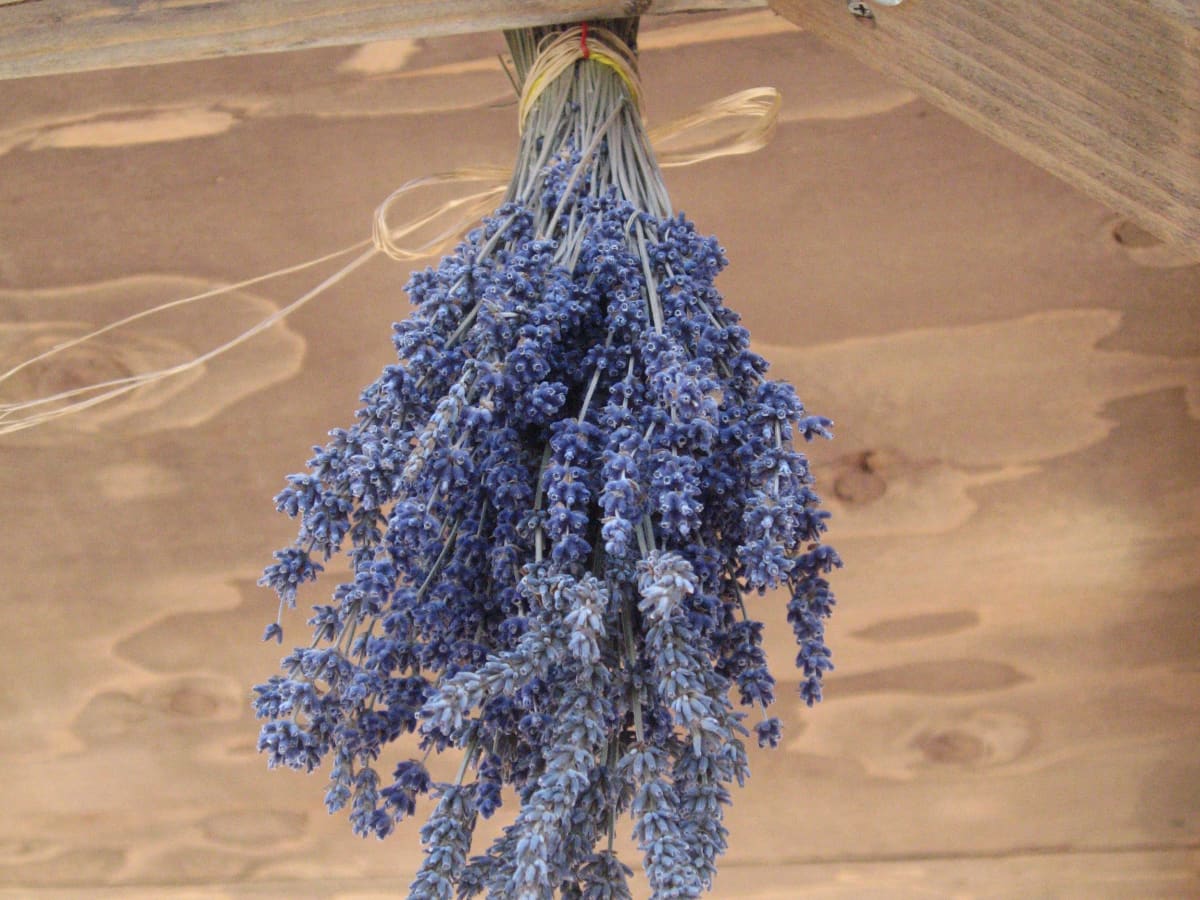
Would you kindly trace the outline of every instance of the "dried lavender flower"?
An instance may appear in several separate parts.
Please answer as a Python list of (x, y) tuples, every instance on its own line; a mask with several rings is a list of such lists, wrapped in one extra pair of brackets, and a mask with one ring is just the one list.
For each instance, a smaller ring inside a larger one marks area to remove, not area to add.
[[(628, 812), (655, 898), (695, 897), (711, 886), (726, 840), (722, 810), (748, 773), (742, 705), (767, 709), (776, 688), (762, 648), (762, 624), (747, 617), (743, 596), (786, 586), (806, 702), (816, 701), (830, 660), (823, 627), (834, 602), (825, 576), (841, 562), (820, 540), (826, 524), (799, 441), (829, 436), (829, 421), (808, 414), (789, 384), (765, 379), (766, 365), (712, 283), (726, 262), (718, 243), (671, 210), (625, 74), (582, 60), (548, 82), (525, 122), (516, 170), (506, 201), (437, 266), (414, 274), (406, 287), (415, 309), (393, 332), (399, 360), (364, 390), (356, 422), (335, 432), (275, 499), (279, 510), (298, 520), (298, 537), (263, 574), (286, 610), (332, 555), (346, 553), (353, 573), (309, 619), (313, 640), (285, 657), (282, 672), (256, 688), (261, 750), (271, 763), (310, 771), (329, 759), (328, 809), (348, 809), (354, 831), (384, 837), (430, 792), (440, 799), (420, 834), (427, 852), (410, 897), (628, 898), (628, 870), (611, 849), (617, 822)], [(383, 751), (406, 735), (426, 753), (457, 749), (462, 761), (455, 781), (435, 785), (421, 760), (405, 760), (381, 777)], [(474, 823), (500, 808), (510, 791), (517, 801), (516, 817), (490, 849), (471, 857)], [(518, 79), (530, 79), (541, 31), (509, 34)], [(764, 714), (752, 731), (760, 747), (779, 745), (781, 722)], [(620, 20), (602, 41), (633, 43), (637, 20)], [(265, 638), (283, 640), (278, 619)]]

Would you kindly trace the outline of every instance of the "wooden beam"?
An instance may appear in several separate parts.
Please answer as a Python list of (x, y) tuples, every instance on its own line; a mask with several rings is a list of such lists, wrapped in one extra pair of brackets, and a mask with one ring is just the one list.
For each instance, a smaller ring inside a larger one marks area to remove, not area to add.
[(0, 79), (7, 79), (393, 39), (471, 32), (641, 14), (764, 8), (767, 0), (523, 0), (293, 0), (145, 0), (0, 0)]
[(875, 6), (873, 20), (850, 16), (844, 3), (827, 0), (770, 0), (773, 8), (790, 20), (908, 86), (938, 106), (1200, 259), (1200, 5), (1193, 0), (1054, 0), (958, 0), (948, 3), (911, 1), (895, 7)]

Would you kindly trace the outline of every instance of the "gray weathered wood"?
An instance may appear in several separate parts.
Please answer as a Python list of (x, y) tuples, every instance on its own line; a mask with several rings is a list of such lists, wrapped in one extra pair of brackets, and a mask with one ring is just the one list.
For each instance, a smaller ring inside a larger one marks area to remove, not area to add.
[(0, 79), (35, 76), (392, 39), (480, 31), (628, 15), (757, 8), (766, 7), (766, 0), (526, 0), (522, 3), (499, 0), (266, 0), (250, 3), (233, 0), (146, 0), (132, 5), (118, 0), (17, 0), (0, 6)]
[(772, 7), (792, 21), (918, 91), (930, 101), (1118, 211), (1132, 217), (1150, 231), (1200, 257), (1200, 4), (1170, 0), (1112, 0), (1101, 4), (1079, 0), (1046, 3), (1035, 0), (957, 0), (953, 3), (911, 2), (893, 8), (877, 7), (873, 21), (849, 16), (844, 4), (827, 0), (772, 0)]

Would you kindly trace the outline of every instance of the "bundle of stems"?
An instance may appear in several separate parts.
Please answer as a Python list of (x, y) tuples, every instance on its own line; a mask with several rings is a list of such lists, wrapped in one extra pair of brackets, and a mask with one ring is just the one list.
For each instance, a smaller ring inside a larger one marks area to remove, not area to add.
[[(628, 814), (654, 898), (697, 897), (711, 885), (725, 842), (722, 809), (748, 772), (742, 706), (762, 709), (752, 730), (761, 746), (779, 743), (781, 723), (764, 712), (775, 696), (762, 645), (763, 624), (748, 617), (743, 596), (782, 587), (799, 649), (803, 699), (815, 702), (829, 660), (823, 626), (834, 602), (825, 575), (840, 562), (820, 538), (826, 524), (797, 440), (829, 435), (829, 420), (807, 414), (790, 385), (765, 378), (766, 366), (712, 283), (726, 261), (718, 244), (672, 210), (641, 120), (634, 55), (637, 21), (619, 20), (592, 27), (589, 59), (574, 59), (579, 30), (525, 30), (508, 34), (524, 118), (516, 167), (505, 203), (436, 268), (414, 274), (407, 288), (416, 309), (394, 328), (399, 360), (364, 390), (357, 422), (333, 435), (277, 498), (279, 509), (299, 519), (299, 536), (263, 574), (286, 608), (333, 554), (347, 553), (354, 573), (310, 619), (314, 638), (284, 658), (283, 672), (256, 688), (262, 750), (272, 763), (310, 770), (330, 758), (329, 809), (348, 807), (355, 830), (384, 837), (430, 792), (439, 800), (420, 833), (427, 852), (410, 897), (629, 898), (629, 868), (614, 853), (615, 835)], [(471, 856), (474, 823), (515, 799), (516, 815), (491, 847)], [(399, 761), (387, 782), (379, 774), (381, 753), (407, 733), (424, 755)], [(457, 777), (434, 783), (425, 765), (430, 752), (459, 751)], [(281, 618), (265, 636), (282, 640)]]

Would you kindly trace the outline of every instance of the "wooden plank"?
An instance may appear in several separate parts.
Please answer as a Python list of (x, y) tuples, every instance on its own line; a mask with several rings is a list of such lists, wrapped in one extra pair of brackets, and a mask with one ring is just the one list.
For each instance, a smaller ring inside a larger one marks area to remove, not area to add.
[(763, 8), (767, 0), (529, 0), (517, 4), (498, 0), (266, 0), (250, 3), (229, 0), (150, 0), (133, 4), (117, 0), (42, 0), (4, 4), (0, 14), (0, 79), (16, 78), (394, 39), (471, 32), (630, 15)]
[(921, 93), (926, 99), (1144, 226), (1148, 230), (1200, 257), (1200, 4), (1167, 0), (1114, 0), (1101, 4), (1078, 0), (1057, 2), (968, 0), (952, 3), (909, 2), (894, 8), (877, 7), (872, 21), (849, 15), (844, 4), (818, 0), (772, 0), (772, 7), (787, 18)]
[[(1060, 852), (995, 858), (913, 859), (896, 861), (777, 865), (722, 866), (712, 896), (719, 900), (792, 900), (799, 896), (832, 900), (898, 900), (902, 898), (961, 897), (984, 898), (1043, 897), (1113, 900), (1195, 897), (1200, 891), (1200, 853), (1173, 849), (1085, 853)], [(124, 885), (119, 887), (51, 888), (25, 887), (11, 891), (0, 887), (0, 900), (161, 900), (165, 897), (192, 900), (236, 900), (287, 897), (297, 900), (372, 900), (404, 896), (409, 886), (406, 877), (335, 879), (275, 879), (252, 882), (228, 881), (183, 887)]]
[[(834, 577), (840, 605), (829, 629), (836, 661), (824, 705), (809, 711), (797, 700), (783, 596), (751, 598), (752, 614), (764, 620), (787, 744), (754, 754), (751, 780), (735, 794), (715, 900), (1198, 897), (1195, 848), (1200, 842), (1200, 572), (1200, 271), (1113, 235), (1114, 215), (945, 114), (922, 111), (905, 90), (763, 13), (663, 24), (647, 32), (642, 63), (655, 122), (747, 85), (775, 84), (786, 98), (785, 121), (761, 154), (667, 172), (673, 202), (725, 245), (732, 263), (719, 282), (778, 376), (794, 382), (811, 410), (836, 419), (838, 440), (809, 445), (818, 488), (832, 509), (831, 538), (848, 562)], [(276, 670), (283, 649), (257, 643), (273, 601), (255, 582), (271, 551), (293, 535), (268, 498), (328, 429), (351, 420), (356, 392), (394, 358), (389, 325), (409, 310), (400, 290), (409, 267), (381, 262), (195, 381), (102, 413), (110, 425), (12, 436), (0, 444), (0, 491), (22, 514), (0, 517), (0, 540), (16, 564), (0, 586), (0, 604), (34, 613), (13, 618), (0, 711), (0, 897), (61, 900), (402, 897), (418, 860), (427, 803), (387, 841), (363, 841), (321, 806), (324, 775), (270, 772), (257, 754), (247, 689)], [(515, 131), (510, 88), (491, 54), (496, 41), (470, 37), (399, 47), (370, 71), (353, 54), (303, 53), (0, 84), (0, 267), (0, 321), (10, 359), (136, 310), (322, 253), (367, 235), (371, 210), (400, 181), (453, 166), (511, 161)], [(184, 359), (302, 291), (303, 278), (143, 322), (31, 378), (22, 392)], [(303, 634), (308, 603), (325, 603), (344, 567), (308, 593), (288, 619), (289, 639)]]
[(1170, 898), (1195, 897), (1200, 889), (1200, 855), (1188, 850), (1143, 850), (1100, 853), (1053, 852), (992, 858), (980, 857), (744, 867), (725, 867), (718, 877), (715, 894), (729, 900), (790, 900), (798, 896), (818, 897), (822, 900), (849, 900), (947, 897), (996, 898), (1029, 897), (1078, 898), (1082, 900), (1123, 900), (1127, 898)]

